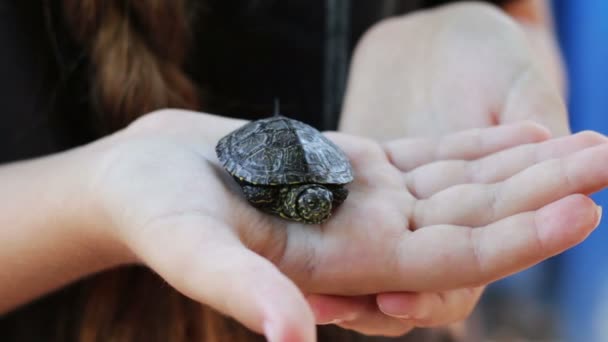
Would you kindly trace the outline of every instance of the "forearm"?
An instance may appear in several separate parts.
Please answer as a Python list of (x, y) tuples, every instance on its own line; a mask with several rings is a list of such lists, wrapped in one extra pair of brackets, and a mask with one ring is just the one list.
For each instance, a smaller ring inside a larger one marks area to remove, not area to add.
[(106, 245), (92, 223), (85, 220), (91, 210), (87, 199), (84, 178), (86, 163), (82, 157), (84, 151), (78, 150), (29, 161), (0, 166), (0, 247), (0, 314), (25, 302), (83, 276), (113, 265), (116, 261), (104, 257), (100, 250)]
[[(213, 147), (219, 138), (241, 125), (244, 121), (227, 119), (211, 115), (166, 110), (150, 114), (127, 129), (112, 136), (80, 148), (63, 153), (34, 160), (0, 166), (0, 313), (5, 312), (34, 298), (84, 276), (122, 264), (139, 262), (125, 244), (120, 232), (122, 225), (114, 219), (130, 209), (106, 196), (121, 191), (124, 184), (109, 184), (103, 180), (106, 169), (111, 168), (122, 162), (128, 163), (130, 157), (121, 157), (130, 141), (153, 140), (170, 138), (187, 146), (194, 146), (209, 158), (215, 158)], [(129, 176), (121, 176), (117, 181), (128, 182)], [(155, 145), (151, 144), (149, 149), (153, 150)]]

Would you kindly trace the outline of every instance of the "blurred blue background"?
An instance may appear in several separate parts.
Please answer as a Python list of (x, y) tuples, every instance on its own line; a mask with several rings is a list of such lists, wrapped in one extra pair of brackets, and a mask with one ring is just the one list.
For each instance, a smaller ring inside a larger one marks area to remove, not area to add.
[[(574, 132), (591, 129), (608, 134), (608, 53), (608, 0), (555, 0), (553, 4), (557, 27), (557, 32), (569, 75), (569, 97), (570, 121)], [(574, 249), (566, 253), (559, 258), (558, 304), (560, 309), (560, 329), (566, 341), (608, 341), (608, 273), (605, 268), (608, 261), (608, 219), (606, 214), (602, 223), (590, 238)], [(593, 197), (599, 205), (604, 206), (608, 215), (608, 191), (603, 191)]]
[[(590, 238), (575, 248), (538, 266), (493, 285), (488, 290), (483, 307), (484, 314), (480, 316), (490, 337), (506, 340), (548, 340), (597, 342), (608, 341), (608, 221), (608, 190), (593, 196), (594, 200), (605, 209), (603, 222)], [(569, 79), (568, 103), (571, 126), (574, 132), (591, 129), (608, 135), (608, 0), (553, 0), (552, 3), (558, 37)]]

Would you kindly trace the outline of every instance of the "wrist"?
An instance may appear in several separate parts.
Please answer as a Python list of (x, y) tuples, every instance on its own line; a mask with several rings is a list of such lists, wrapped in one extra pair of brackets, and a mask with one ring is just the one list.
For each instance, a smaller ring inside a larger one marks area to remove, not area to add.
[[(178, 147), (177, 151), (194, 151), (197, 155), (210, 161), (215, 161), (215, 145), (222, 136), (243, 125), (244, 121), (224, 118), (212, 115), (178, 110), (161, 110), (144, 116), (126, 128), (112, 135), (76, 150), (69, 157), (78, 160), (69, 164), (79, 165), (79, 173), (84, 176), (72, 190), (83, 197), (75, 209), (72, 217), (86, 228), (89, 237), (100, 243), (95, 247), (99, 254), (115, 264), (141, 263), (133, 249), (133, 232), (146, 223), (141, 218), (156, 214), (156, 210), (162, 211), (163, 207), (145, 208), (141, 204), (148, 203), (145, 190), (157, 182), (151, 179), (148, 183), (133, 182), (139, 177), (166, 177), (168, 174), (150, 175), (152, 169), (162, 169), (162, 165), (172, 162), (167, 157), (170, 152), (159, 152), (168, 146)], [(142, 186), (132, 187), (136, 183)]]
[[(62, 194), (66, 209), (62, 218), (66, 222), (64, 226), (68, 234), (74, 236), (87, 251), (93, 263), (91, 264), (95, 271), (112, 268), (120, 265), (137, 263), (138, 261), (125, 243), (119, 230), (119, 224), (108, 205), (107, 194), (112, 191), (111, 184), (105, 184), (102, 178), (104, 163), (113, 150), (119, 148), (114, 135), (75, 149), (60, 157), (64, 159), (61, 164), (72, 168), (59, 175), (63, 178), (59, 183), (65, 184)], [(123, 208), (126, 212), (129, 208)]]
[(3, 211), (0, 220), (0, 313), (10, 310), (30, 300), (85, 276), (113, 267), (127, 260), (115, 252), (117, 244), (113, 243), (104, 232), (91, 223), (94, 222), (92, 203), (86, 190), (86, 158), (82, 159), (83, 151), (79, 149), (47, 157), (5, 165), (0, 168), (0, 207)]
[(79, 255), (88, 266), (87, 273), (97, 272), (124, 264), (133, 263), (135, 260), (114, 232), (113, 224), (103, 209), (99, 200), (94, 181), (99, 158), (103, 150), (107, 148), (105, 141), (101, 139), (101, 143), (94, 143), (54, 156), (56, 165), (51, 175), (54, 179), (53, 184), (56, 188), (51, 192), (58, 194), (56, 199), (51, 205), (57, 214), (58, 232), (71, 239), (76, 244), (80, 246)]

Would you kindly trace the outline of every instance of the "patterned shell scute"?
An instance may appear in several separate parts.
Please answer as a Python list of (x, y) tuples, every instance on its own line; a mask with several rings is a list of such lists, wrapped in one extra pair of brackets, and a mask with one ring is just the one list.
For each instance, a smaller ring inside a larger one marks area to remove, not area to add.
[(346, 184), (353, 180), (352, 168), (347, 158), (341, 150), (318, 131), (311, 126), (295, 120), (280, 116), (251, 122), (221, 139), (216, 148), (219, 160), (232, 175), (250, 183), (264, 185), (276, 185), (306, 183), (333, 184)]

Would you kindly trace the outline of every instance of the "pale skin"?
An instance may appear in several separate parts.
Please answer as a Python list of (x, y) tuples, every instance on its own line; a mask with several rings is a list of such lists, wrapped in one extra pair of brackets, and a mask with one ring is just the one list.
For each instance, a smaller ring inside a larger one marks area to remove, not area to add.
[[(471, 311), (479, 292), (459, 289), (475, 288), (530, 266), (579, 243), (598, 225), (599, 210), (586, 195), (608, 186), (608, 146), (606, 137), (591, 132), (550, 140), (549, 130), (531, 122), (469, 130), (459, 127), (434, 138), (399, 138), (383, 143), (351, 135), (333, 133), (328, 135), (346, 152), (354, 165), (356, 180), (348, 187), (352, 194), (327, 223), (320, 227), (290, 223), (261, 213), (247, 204), (232, 179), (219, 167), (213, 149), (218, 139), (245, 122), (208, 115), (168, 110), (150, 114), (117, 134), (83, 147), (57, 155), (0, 167), (0, 286), (0, 312), (6, 312), (85, 275), (124, 264), (146, 264), (182, 293), (233, 317), (273, 341), (314, 341), (314, 321), (324, 322), (324, 309), (351, 306), (343, 326), (371, 334), (400, 335), (415, 325), (431, 325), (454, 320), (454, 312)], [(378, 304), (386, 312), (396, 299), (412, 298), (424, 312), (410, 315), (415, 321), (390, 318), (376, 310)], [(383, 292), (364, 306), (356, 299)], [(351, 301), (342, 296), (360, 296)]]
[[(552, 35), (550, 18), (546, 0), (523, 0), (510, 3), (505, 10), (510, 16), (484, 4), (458, 4), (382, 22), (367, 33), (355, 53), (340, 127), (342, 131), (385, 141), (406, 137), (420, 137), (410, 143), (422, 146), (427, 139), (437, 139), (465, 129), (500, 125), (524, 119), (533, 120), (549, 128), (554, 136), (569, 134), (567, 115), (563, 100), (564, 79)], [(314, 304), (322, 306), (325, 321), (338, 321), (341, 326), (368, 333), (386, 334), (390, 315), (402, 321), (401, 327), (393, 321), (391, 334), (402, 334), (416, 326), (439, 326), (462, 320), (468, 316), (478, 300), (483, 287), (435, 293), (394, 293), (363, 297), (313, 297)], [(418, 180), (426, 171), (438, 174), (462, 174), (463, 163), (459, 161), (413, 171)], [(408, 158), (407, 168), (414, 169), (417, 164), (408, 164), (415, 160), (425, 161), (430, 151), (421, 148)], [(425, 189), (417, 197), (426, 198), (429, 194)]]
[[(608, 139), (592, 132), (548, 141), (548, 131), (532, 122), (465, 132), (420, 144), (420, 140), (400, 139), (383, 145), (367, 139), (335, 133), (328, 135), (350, 156), (357, 178), (349, 187), (351, 195), (330, 220), (321, 227), (291, 223), (259, 212), (245, 201), (233, 180), (218, 166), (213, 148), (218, 138), (244, 122), (207, 115), (176, 111), (164, 111), (148, 115), (124, 131), (79, 149), (36, 160), (3, 166), (0, 170), (0, 204), (3, 209), (0, 224), (0, 311), (6, 312), (42, 294), (85, 275), (123, 264), (146, 264), (182, 293), (233, 317), (251, 329), (265, 333), (271, 341), (314, 341), (314, 316), (304, 294), (359, 295), (398, 291), (439, 291), (478, 286), (520, 270), (567, 249), (584, 239), (598, 223), (599, 213), (593, 202), (584, 195), (608, 186)], [(455, 159), (465, 159), (463, 173), (447, 177), (419, 170), (439, 168)], [(403, 324), (397, 319), (392, 325), (385, 321), (379, 333), (392, 334)], [(422, 163), (414, 152), (422, 148), (438, 152)], [(480, 142), (483, 148), (468, 149), (458, 147), (475, 146), (471, 141)], [(364, 324), (373, 325), (376, 319), (372, 315)], [(470, 198), (466, 203), (453, 198)], [(523, 202), (518, 196), (528, 196)]]

